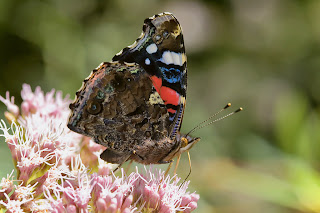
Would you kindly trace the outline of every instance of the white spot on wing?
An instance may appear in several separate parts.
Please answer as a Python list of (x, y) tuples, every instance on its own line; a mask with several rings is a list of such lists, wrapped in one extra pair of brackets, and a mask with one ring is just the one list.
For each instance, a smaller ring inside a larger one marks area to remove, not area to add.
[(148, 58), (145, 59), (145, 64), (148, 65), (150, 65), (150, 59)]
[(176, 65), (180, 65), (181, 66), (182, 65), (179, 58), (180, 58), (181, 54), (179, 54), (172, 52), (171, 54), (173, 59), (173, 63)]
[(162, 62), (168, 65), (169, 64), (173, 64), (173, 59), (171, 55), (171, 52), (167, 51), (166, 50), (163, 54), (161, 59), (159, 60)]
[(169, 51), (165, 51), (163, 54), (161, 59), (159, 60), (163, 63), (168, 64), (166, 65), (172, 64), (182, 66), (185, 61), (185, 59), (184, 54), (183, 54)]
[(182, 59), (182, 54), (179, 54), (179, 63), (182, 65), (183, 64)]
[(153, 54), (153, 53), (157, 52), (157, 48), (156, 44), (152, 43), (154, 44), (150, 44), (146, 49), (146, 50), (149, 54)]

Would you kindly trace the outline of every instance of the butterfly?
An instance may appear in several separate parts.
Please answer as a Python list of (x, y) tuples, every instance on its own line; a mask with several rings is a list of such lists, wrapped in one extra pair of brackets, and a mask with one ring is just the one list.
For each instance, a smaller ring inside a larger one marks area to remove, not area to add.
[(129, 160), (135, 161), (144, 164), (163, 164), (172, 162), (173, 158), (188, 150), (199, 141), (199, 137), (192, 137), (180, 132), (186, 103), (187, 75), (187, 62), (182, 31), (181, 27), (177, 19), (170, 13), (165, 12), (146, 19), (143, 26), (143, 31), (139, 38), (131, 45), (125, 48), (113, 57), (111, 62), (102, 63), (85, 79), (81, 88), (77, 91), (75, 101), (70, 105), (71, 113), (67, 126), (73, 131), (91, 137), (97, 143), (108, 148), (99, 156), (107, 162), (121, 164)]

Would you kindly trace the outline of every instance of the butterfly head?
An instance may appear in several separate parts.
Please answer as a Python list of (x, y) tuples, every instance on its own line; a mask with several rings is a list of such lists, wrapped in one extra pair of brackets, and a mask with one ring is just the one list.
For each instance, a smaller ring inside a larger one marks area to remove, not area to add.
[(181, 135), (180, 138), (180, 151), (181, 153), (189, 150), (198, 142), (200, 141), (200, 137), (197, 137), (193, 138), (188, 135)]
[(177, 143), (176, 143), (177, 145), (174, 150), (173, 150), (162, 160), (165, 161), (169, 161), (171, 160), (175, 157), (185, 152), (190, 150), (196, 143), (200, 141), (201, 138), (199, 137), (194, 137), (194, 138), (188, 135), (180, 134), (182, 133), (178, 132), (175, 139)]

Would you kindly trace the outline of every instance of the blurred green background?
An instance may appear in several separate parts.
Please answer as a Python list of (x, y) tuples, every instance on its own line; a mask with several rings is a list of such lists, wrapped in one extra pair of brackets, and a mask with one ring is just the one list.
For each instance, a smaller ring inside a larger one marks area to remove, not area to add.
[[(34, 88), (39, 85), (45, 92), (54, 88), (74, 97), (84, 78), (103, 61), (110, 61), (113, 55), (132, 43), (140, 35), (144, 18), (165, 11), (172, 12), (179, 20), (183, 29), (188, 60), (188, 100), (182, 130), (186, 132), (229, 102), (233, 103), (234, 110), (242, 105), (245, 111), (195, 132), (194, 135), (203, 138), (191, 151), (192, 167), (190, 190), (200, 194), (199, 207), (196, 212), (237, 213), (260, 212), (275, 213), (320, 212), (320, 120), (320, 0), (211, 0), (193, 1), (122, 0), (114, 1), (90, 0), (0, 0), (0, 95), (4, 97), (6, 91), (15, 96), (17, 104), (21, 102), (20, 91), (23, 83), (28, 83)], [(2, 177), (11, 171), (12, 165), (9, 150), (1, 137), (0, 150), (0, 173)], [(189, 167), (186, 154), (184, 155), (177, 174), (183, 178), (188, 174)], [(0, 112), (2, 119), (5, 106), (1, 103)]]

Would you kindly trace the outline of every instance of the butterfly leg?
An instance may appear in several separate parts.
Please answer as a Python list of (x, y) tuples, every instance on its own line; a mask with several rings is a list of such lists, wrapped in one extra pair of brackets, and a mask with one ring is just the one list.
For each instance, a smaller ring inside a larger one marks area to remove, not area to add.
[(187, 152), (188, 156), (189, 164), (190, 169), (188, 174), (184, 182), (185, 182), (190, 175), (192, 171), (191, 159), (189, 151)]
[(173, 161), (174, 160), (163, 161), (161, 160), (156, 163), (158, 164), (163, 164), (172, 163)]
[(179, 154), (177, 158), (177, 160), (174, 171), (174, 175), (176, 175), (177, 169), (181, 158), (181, 154)]
[(174, 162), (169, 162), (171, 163), (167, 166), (169, 167), (167, 168), (165, 173), (164, 176), (167, 176), (172, 166), (172, 163)]
[(192, 171), (191, 160), (190, 156), (189, 151), (187, 152), (188, 156), (189, 164), (190, 168), (189, 172), (187, 176), (181, 184), (179, 188), (179, 190), (186, 181), (190, 175)]

